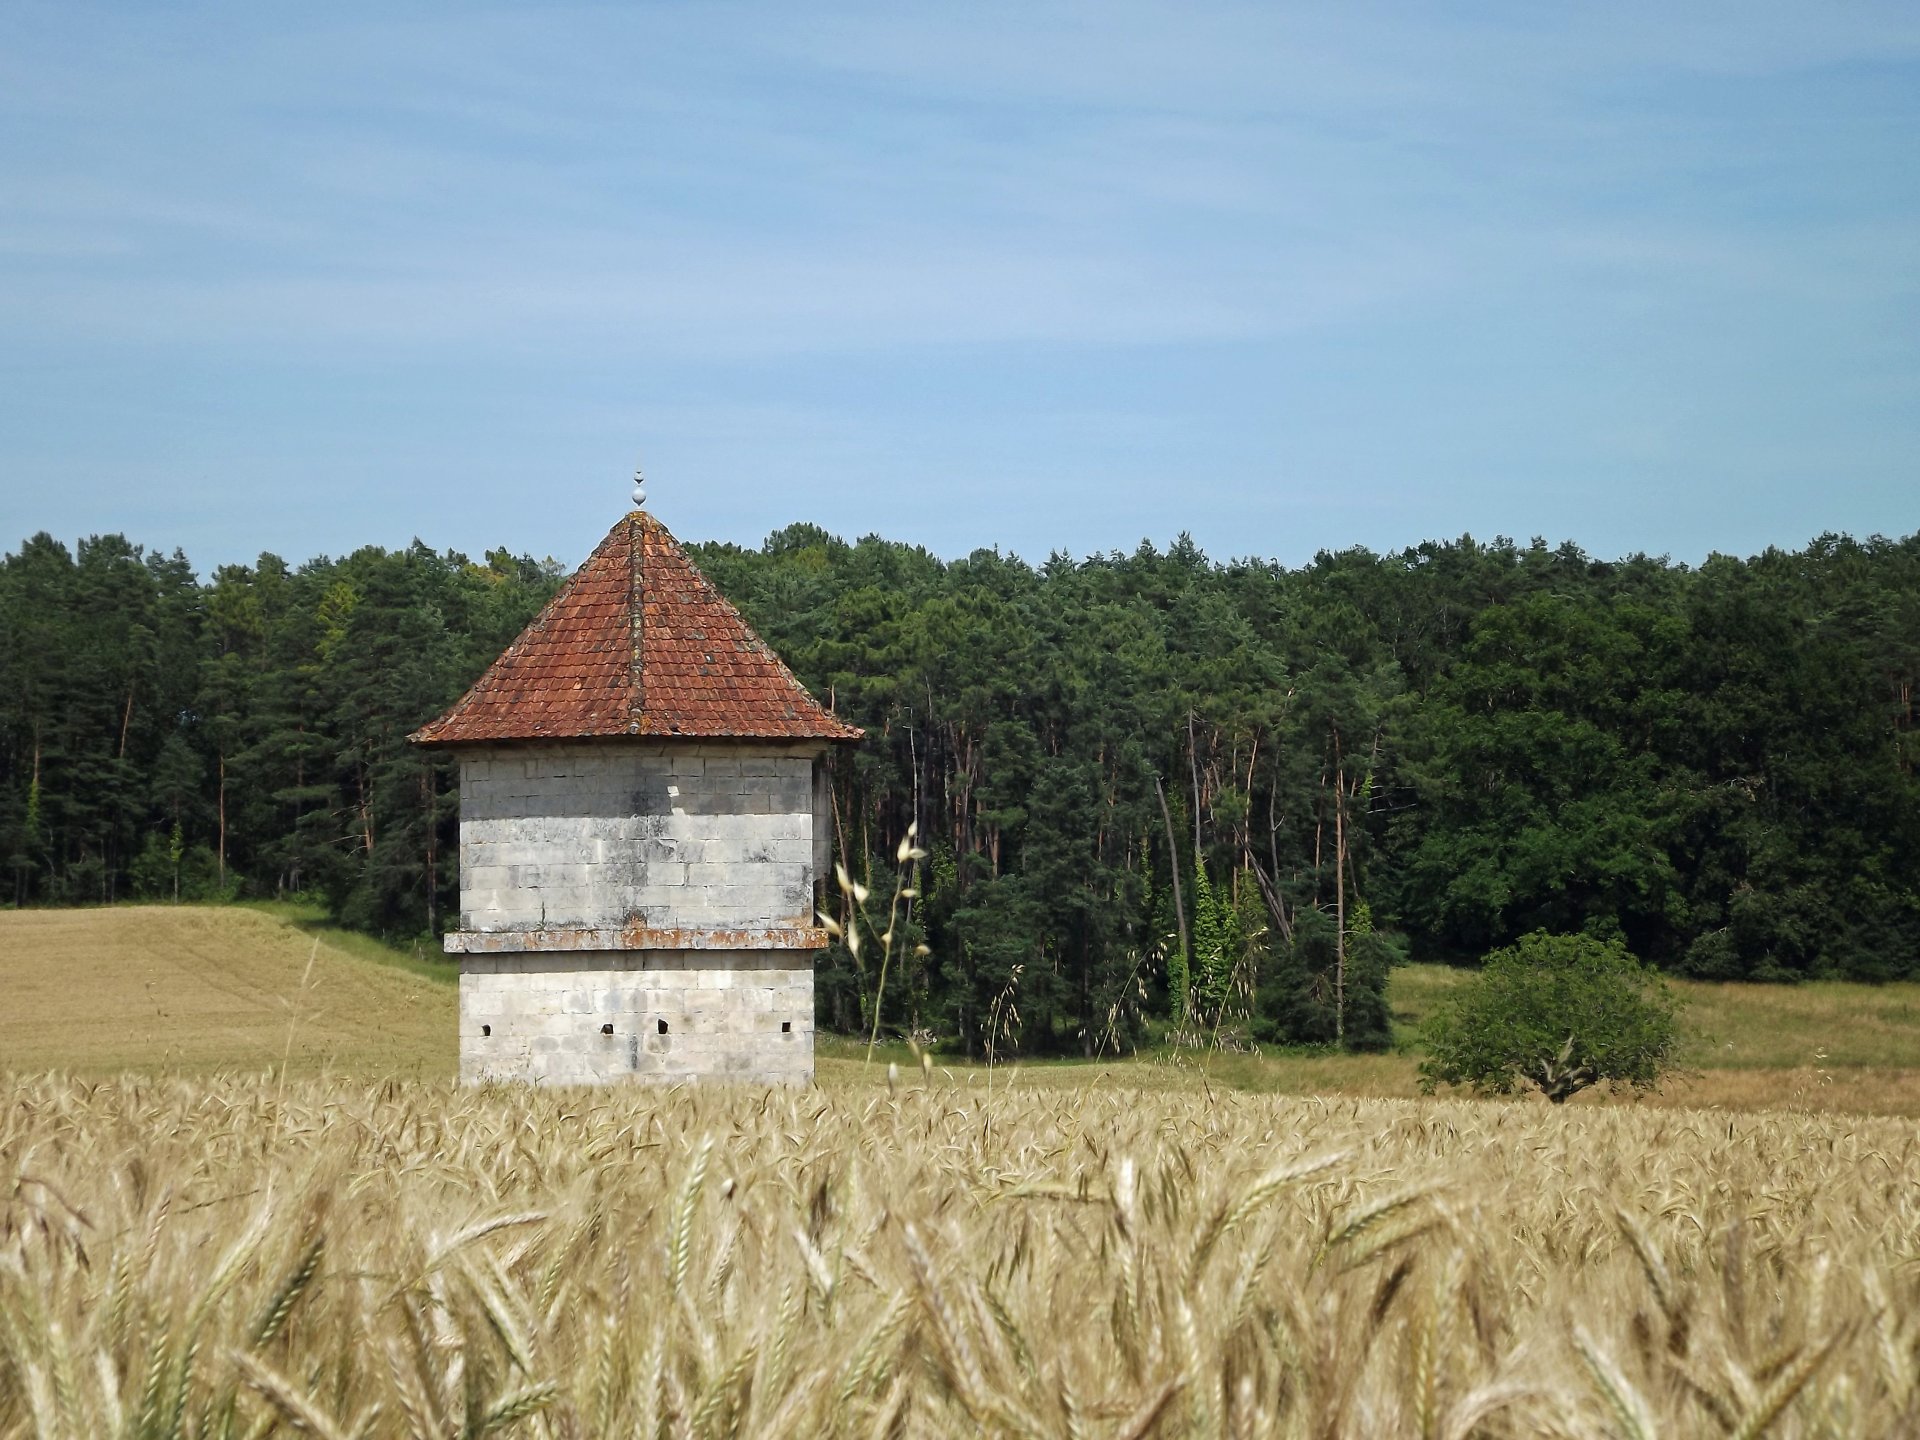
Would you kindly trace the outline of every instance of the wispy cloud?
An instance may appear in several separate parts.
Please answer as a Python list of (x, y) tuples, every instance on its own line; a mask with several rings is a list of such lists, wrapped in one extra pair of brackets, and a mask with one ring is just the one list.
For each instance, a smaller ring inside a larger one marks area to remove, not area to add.
[[(1370, 527), (1397, 506), (1422, 528), (1565, 528), (1607, 522), (1609, 484), (1652, 474), (1669, 488), (1773, 456), (1838, 455), (1863, 503), (1885, 506), (1900, 445), (1856, 434), (1912, 438), (1920, 241), (1920, 20), (1910, 7), (1208, 5), (330, 7), (297, 16), (246, 6), (23, 4), (0, 16), (0, 364), (17, 383), (0, 405), (0, 466), (28, 476), (102, 469), (159, 412), (180, 455), (316, 454), (383, 474), (512, 416), (518, 449), (445, 461), (448, 476), (524, 467), (569, 424), (568, 463), (642, 424), (677, 462), (738, 476), (797, 467), (868, 495), (910, 468), (934, 491), (922, 504), (963, 549), (1005, 519), (1054, 544), (1104, 482), (1100, 522), (1172, 533), (1197, 493), (1223, 516)], [(744, 528), (795, 513), (788, 494), (741, 479), (708, 520)], [(111, 485), (62, 492), (105, 513)]]

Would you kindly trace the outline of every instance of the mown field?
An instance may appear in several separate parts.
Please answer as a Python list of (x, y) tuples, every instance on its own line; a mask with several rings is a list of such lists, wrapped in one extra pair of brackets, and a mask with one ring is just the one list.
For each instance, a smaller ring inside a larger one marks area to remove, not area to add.
[(147, 1073), (196, 1074), (288, 1068), (294, 1073), (447, 1076), (455, 1068), (455, 994), (452, 968), (417, 960), (350, 933), (314, 928), (310, 913), (290, 907), (149, 906), (0, 912), (0, 1071), (57, 1070), (96, 1077), (131, 1070)]
[(242, 1077), (217, 1080), (12, 1080), (0, 1097), (0, 1435), (44, 1437), (905, 1436), (1157, 1437), (1894, 1436), (1920, 1428), (1920, 1129), (1903, 1119), (1104, 1089), (985, 1091), (934, 1082), (879, 1092), (629, 1088), (566, 1092)]
[[(446, 1078), (456, 1068), (454, 971), (444, 960), (393, 949), (319, 923), (317, 912), (291, 907), (158, 906), (0, 912), (0, 1072), (33, 1073), (55, 1070), (98, 1079), (124, 1072), (186, 1076), (287, 1070), (292, 1075)], [(1811, 984), (1795, 987), (1680, 983), (1696, 1035), (1685, 1071), (1652, 1097), (1583, 1097), (1574, 1103), (1773, 1108), (1920, 1116), (1920, 985)], [(958, 1085), (1053, 1089), (1119, 1085), (1154, 1090), (1223, 1088), (1262, 1093), (1411, 1097), (1419, 1092), (1411, 1044), (1378, 1056), (1272, 1052), (1158, 1052), (1086, 1063), (1028, 1063), (995, 1071), (939, 1056), (940, 1074)], [(822, 1039), (817, 1073), (826, 1085), (878, 1085), (888, 1062), (917, 1069), (905, 1046), (884, 1046), (870, 1068), (862, 1044)], [(1389, 993), (1405, 1037), (1463, 975), (1438, 966), (1410, 966), (1395, 972)]]

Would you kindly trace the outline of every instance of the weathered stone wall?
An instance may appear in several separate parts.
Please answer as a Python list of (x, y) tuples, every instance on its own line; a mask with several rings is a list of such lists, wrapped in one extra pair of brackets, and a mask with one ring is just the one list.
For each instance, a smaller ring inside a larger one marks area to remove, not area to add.
[(759, 1083), (810, 1083), (813, 1075), (813, 975), (810, 953), (781, 950), (718, 951), (653, 950), (544, 953), (462, 957), (459, 988), (461, 1080), (511, 1080), (553, 1084), (596, 1083), (626, 1079), (665, 1081), (699, 1078)]
[(549, 929), (741, 929), (777, 926), (811, 927), (817, 844), (827, 827), (815, 822), (815, 764), (825, 747), (816, 743), (683, 742), (636, 739), (515, 746), (462, 753), (460, 806), (461, 930), (492, 932)]

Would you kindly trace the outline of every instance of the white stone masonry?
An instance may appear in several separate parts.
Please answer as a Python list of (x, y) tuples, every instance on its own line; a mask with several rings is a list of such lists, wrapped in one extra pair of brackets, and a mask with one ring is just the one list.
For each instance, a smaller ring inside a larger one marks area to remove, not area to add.
[(827, 834), (822, 742), (742, 743), (611, 738), (494, 746), (461, 754), (461, 932), (447, 936), (449, 950), (461, 952), (460, 1049), (463, 1081), (516, 1080), (548, 1084), (699, 1078), (803, 1084), (812, 1080), (813, 1002), (813, 889)]
[(550, 929), (747, 929), (812, 926), (817, 838), (827, 827), (815, 818), (815, 764), (825, 749), (820, 743), (690, 742), (620, 739), (511, 746), (461, 754), (460, 876), (462, 930), (493, 933)]
[(462, 957), (460, 985), (461, 1079), (468, 1084), (503, 1079), (548, 1084), (586, 1084), (628, 1079), (663, 1081), (691, 1078), (805, 1084), (813, 1078), (813, 972), (807, 952), (768, 950), (736, 952), (655, 950), (574, 952)]

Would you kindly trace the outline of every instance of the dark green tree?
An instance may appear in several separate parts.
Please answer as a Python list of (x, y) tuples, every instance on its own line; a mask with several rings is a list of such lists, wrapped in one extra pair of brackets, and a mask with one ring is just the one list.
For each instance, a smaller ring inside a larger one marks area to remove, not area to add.
[[(1543, 929), (1617, 939), (1665, 970), (1727, 979), (1894, 978), (1920, 973), (1920, 799), (1913, 703), (1920, 676), (1920, 539), (1822, 537), (1801, 550), (1685, 566), (1643, 556), (1600, 562), (1574, 546), (1463, 538), (1389, 554), (1330, 550), (1297, 570), (1260, 560), (1210, 561), (1191, 541), (1034, 565), (990, 549), (950, 562), (871, 535), (852, 543), (800, 524), (756, 547), (694, 546), (708, 573), (815, 692), (869, 733), (833, 770), (841, 860), (871, 885), (914, 823), (929, 853), (909, 924), (926, 945), (889, 984), (888, 1026), (1021, 1051), (1104, 1049), (1149, 1035), (1141, 1019), (1198, 1009), (1274, 1042), (1376, 1044), (1386, 1035), (1381, 984), (1399, 952), (1460, 961)], [(272, 555), (198, 579), (186, 558), (98, 535), (71, 547), (40, 534), (0, 560), (0, 858), (12, 903), (88, 903), (172, 891), (177, 826), (181, 895), (315, 893), (355, 924), (413, 936), (445, 926), (455, 887), (453, 798), (446, 766), (407, 747), (404, 735), (474, 679), (553, 592), (558, 568), (497, 549), (478, 561), (417, 546), (287, 564)], [(822, 1023), (857, 1028), (860, 990), (850, 955), (836, 948), (819, 962)], [(1200, 940), (1232, 917), (1234, 943)]]
[(1468, 1086), (1482, 1093), (1509, 1094), (1524, 1085), (1533, 1086), (1557, 1105), (1587, 1087), (1607, 1083), (1652, 1090), (1674, 1064), (1681, 1041), (1678, 1000), (1657, 974), (1632, 957), (1618, 941), (1537, 932), (1487, 956), (1480, 974), (1460, 987), (1429, 1021), (1423, 1036), (1429, 1054), (1420, 1067), (1424, 1089), (1443, 1083)]

